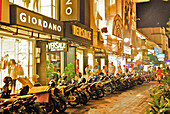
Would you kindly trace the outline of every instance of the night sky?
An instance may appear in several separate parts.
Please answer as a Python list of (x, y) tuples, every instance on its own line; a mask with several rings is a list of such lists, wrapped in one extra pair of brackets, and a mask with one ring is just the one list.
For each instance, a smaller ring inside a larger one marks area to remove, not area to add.
[(140, 18), (140, 20), (137, 20), (137, 28), (150, 27), (167, 27), (166, 23), (169, 21), (170, 15), (170, 0), (167, 2), (166, 2), (162, 0), (151, 0), (151, 2), (139, 3), (138, 3), (136, 7), (137, 7), (137, 18)]

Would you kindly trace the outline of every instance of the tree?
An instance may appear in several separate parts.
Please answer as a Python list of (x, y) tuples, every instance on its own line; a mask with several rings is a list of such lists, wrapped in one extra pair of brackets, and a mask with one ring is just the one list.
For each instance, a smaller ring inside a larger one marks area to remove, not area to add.
[(67, 66), (66, 68), (65, 66), (65, 71), (63, 73), (67, 74), (67, 83), (70, 83), (72, 78), (74, 78), (75, 74), (75, 69), (73, 64), (71, 63), (70, 62)]
[(46, 62), (47, 72), (47, 77), (50, 79), (52, 79), (54, 74), (54, 66), (51, 62), (47, 60)]

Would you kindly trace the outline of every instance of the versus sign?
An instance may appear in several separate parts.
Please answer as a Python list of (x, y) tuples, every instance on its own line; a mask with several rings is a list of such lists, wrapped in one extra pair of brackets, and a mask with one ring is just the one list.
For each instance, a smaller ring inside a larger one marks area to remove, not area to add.
[(10, 8), (10, 14), (11, 18), (10, 19), (10, 23), (14, 25), (18, 25), (26, 27), (37, 30), (48, 33), (56, 35), (61, 36), (63, 37), (64, 33), (63, 28), (63, 23), (59, 21), (53, 19), (42, 15), (28, 10), (15, 5), (11, 5)]
[(60, 9), (61, 13), (60, 12), (61, 15), (61, 21), (74, 21), (72, 20), (80, 21), (80, 0), (62, 0), (60, 1), (61, 11)]
[(55, 41), (57, 42), (49, 42), (48, 45), (48, 51), (53, 52), (59, 51), (66, 52), (68, 51), (68, 44), (64, 42), (59, 42)]

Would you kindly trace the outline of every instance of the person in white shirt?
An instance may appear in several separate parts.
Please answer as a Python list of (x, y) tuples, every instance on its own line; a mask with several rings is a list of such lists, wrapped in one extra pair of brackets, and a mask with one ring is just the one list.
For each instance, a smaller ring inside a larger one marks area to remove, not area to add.
[(114, 65), (113, 66), (113, 62), (111, 62), (111, 64), (109, 68), (109, 71), (110, 75), (114, 75), (116, 69)]

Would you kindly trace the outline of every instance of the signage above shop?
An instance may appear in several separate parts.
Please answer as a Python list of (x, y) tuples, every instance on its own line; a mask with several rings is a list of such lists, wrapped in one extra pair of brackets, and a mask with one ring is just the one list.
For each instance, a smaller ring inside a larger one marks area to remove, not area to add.
[(9, 25), (10, 21), (9, 8), (9, 0), (0, 0), (0, 22), (4, 23), (8, 23)]
[(165, 54), (158, 54), (157, 57), (158, 59), (162, 59), (160, 58), (164, 59), (165, 58)]
[(150, 57), (148, 56), (143, 56), (143, 60), (148, 61), (150, 61)]
[(33, 29), (47, 33), (56, 35), (61, 36), (63, 37), (64, 33), (63, 28), (63, 23), (59, 21), (53, 19), (42, 15), (28, 10), (24, 8), (14, 5), (11, 5), (10, 8), (10, 14), (11, 18), (10, 19), (10, 23), (14, 25), (17, 25), (25, 27), (32, 29)]
[(60, 9), (61, 13), (60, 12), (61, 15), (61, 21), (74, 21), (72, 20), (76, 21), (80, 21), (80, 0), (62, 0), (60, 1), (61, 11)]
[(99, 52), (95, 52), (94, 56), (95, 54), (95, 58), (105, 58), (106, 57), (106, 53)]
[(131, 55), (131, 48), (127, 46), (124, 46), (124, 53), (127, 54)]
[(82, 45), (86, 44), (84, 45), (92, 45), (93, 35), (93, 30), (87, 26), (77, 22), (64, 22), (65, 24), (65, 36), (67, 39), (65, 40), (71, 40), (82, 44)]
[(68, 44), (64, 42), (61, 42), (57, 41), (55, 42), (49, 42), (48, 45), (48, 51), (53, 52), (57, 52), (58, 51), (63, 52), (67, 52), (68, 50)]
[(86, 30), (81, 27), (74, 25), (72, 25), (72, 34), (80, 37), (85, 38), (89, 40), (91, 40), (91, 31)]

